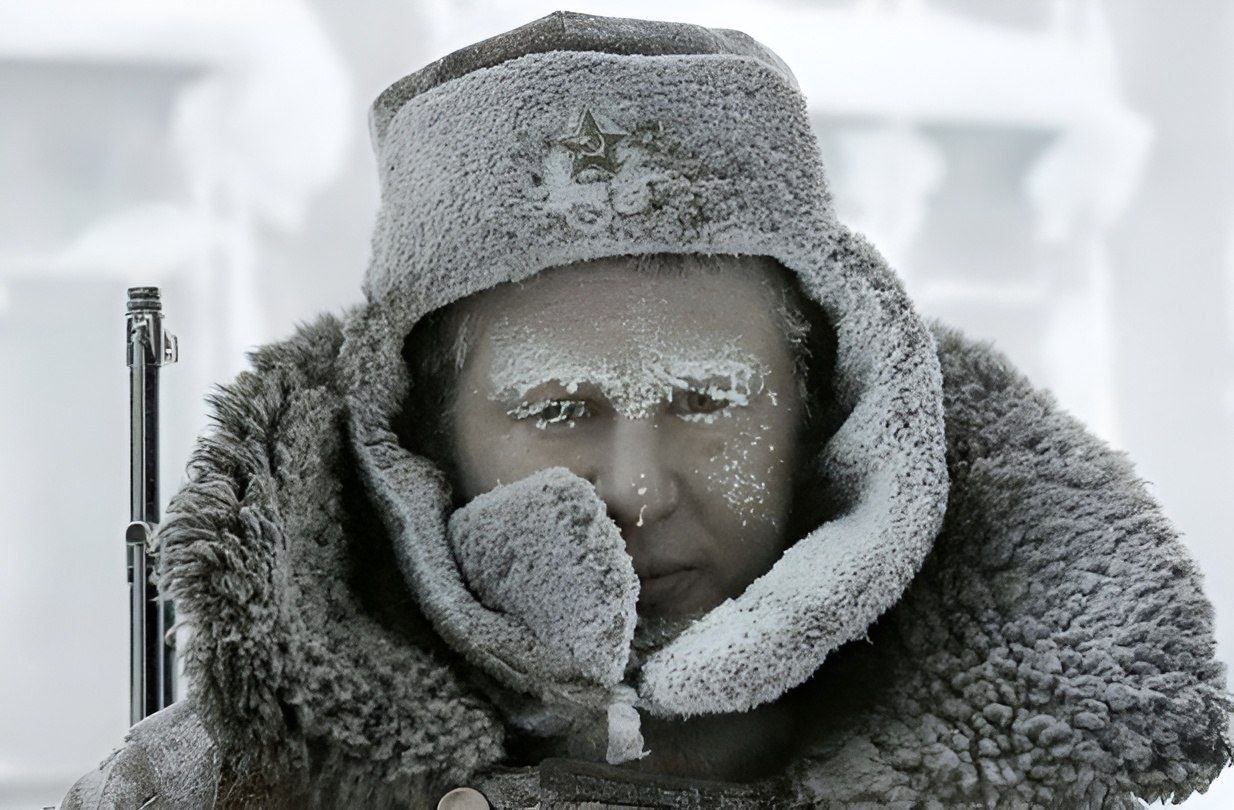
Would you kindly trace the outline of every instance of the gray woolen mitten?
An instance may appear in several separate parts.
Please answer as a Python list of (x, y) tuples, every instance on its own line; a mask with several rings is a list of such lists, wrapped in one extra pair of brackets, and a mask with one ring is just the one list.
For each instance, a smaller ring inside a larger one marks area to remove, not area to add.
[(557, 466), (475, 497), (451, 516), (448, 528), (451, 547), (467, 586), (485, 606), (522, 620), (548, 653), (557, 656), (556, 671), (576, 671), (581, 678), (610, 686), (622, 680), (634, 628), (638, 583), (618, 527), (607, 517), (605, 505), (589, 482)]
[[(537, 650), (525, 659), (522, 686), (532, 683), (546, 713), (574, 714), (557, 720), (568, 725), (597, 716), (607, 723), (607, 759), (611, 762), (632, 759), (642, 754), (637, 722), (628, 722), (635, 696), (631, 688), (621, 686), (636, 622), (638, 581), (619, 530), (591, 484), (562, 467), (546, 469), (478, 496), (449, 517), (448, 540), (464, 583), (481, 605), (524, 627), (535, 640)], [(470, 642), (481, 651), (486, 639), (474, 636)]]

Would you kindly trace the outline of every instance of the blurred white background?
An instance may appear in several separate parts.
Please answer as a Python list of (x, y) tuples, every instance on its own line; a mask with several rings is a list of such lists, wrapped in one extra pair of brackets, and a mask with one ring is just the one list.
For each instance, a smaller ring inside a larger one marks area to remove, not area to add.
[[(245, 349), (288, 334), (295, 323), (358, 301), (377, 195), (365, 120), (367, 103), (391, 81), (464, 44), (504, 31), (562, 6), (536, 0), (264, 0), (259, 3), (110, 0), (10, 1), (0, 6), (0, 366), (8, 385), (0, 408), (0, 809), (49, 805), (119, 742), (128, 723), (127, 603), (122, 533), (128, 519), (128, 424), (123, 312), (126, 286), (160, 284), (168, 328), (180, 337), (181, 361), (163, 373), (163, 500), (179, 486), (193, 438), (206, 424), (203, 394), (245, 367)], [(1225, 543), (1234, 515), (1234, 6), (1220, 0), (780, 0), (776, 2), (576, 1), (565, 7), (583, 12), (686, 21), (744, 30), (774, 48), (796, 72), (809, 98), (842, 218), (871, 237), (899, 270), (919, 307), (995, 344), (1111, 444), (1129, 451), (1207, 575), (1222, 660), (1234, 661), (1234, 567)], [(1187, 807), (1234, 807), (1234, 777), (1227, 776)]]

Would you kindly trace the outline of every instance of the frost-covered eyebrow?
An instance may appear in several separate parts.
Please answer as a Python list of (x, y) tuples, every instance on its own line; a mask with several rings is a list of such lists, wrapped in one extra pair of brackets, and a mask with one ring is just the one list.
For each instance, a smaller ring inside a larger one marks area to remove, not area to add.
[(611, 366), (602, 362), (594, 364), (572, 363), (537, 373), (518, 373), (513, 369), (495, 368), (492, 375), (491, 397), (508, 409), (528, 407), (534, 402), (600, 395), (619, 413), (632, 419), (649, 415), (656, 406), (669, 402), (675, 392), (683, 390), (722, 395), (738, 406), (748, 404), (750, 398), (764, 391), (766, 371), (754, 363), (725, 360), (712, 363), (695, 361), (679, 371), (654, 362), (645, 363), (636, 368)]
[(628, 324), (632, 334), (614, 344), (604, 330), (589, 331), (587, 324), (572, 322), (560, 329), (553, 321), (513, 322), (502, 316), (490, 325), (487, 335), (491, 361), (487, 370), (490, 397), (510, 405), (526, 399), (534, 392), (539, 399), (544, 392), (538, 389), (556, 385), (571, 395), (581, 392), (603, 396), (614, 410), (630, 418), (646, 416), (681, 389), (758, 393), (770, 371), (757, 356), (732, 336), (712, 340), (669, 325), (635, 320)]
[(523, 405), (533, 402), (541, 402), (555, 400), (565, 400), (576, 397), (581, 398), (604, 396), (603, 390), (597, 385), (589, 382), (565, 381), (556, 378), (552, 378), (524, 385), (514, 385), (501, 390), (495, 390), (491, 398), (506, 400), (510, 405), (518, 404)]

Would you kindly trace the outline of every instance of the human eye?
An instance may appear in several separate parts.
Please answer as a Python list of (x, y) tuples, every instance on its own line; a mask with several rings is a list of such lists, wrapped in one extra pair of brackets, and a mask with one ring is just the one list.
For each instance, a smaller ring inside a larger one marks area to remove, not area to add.
[(528, 403), (521, 403), (506, 412), (510, 417), (519, 421), (535, 419), (535, 427), (542, 430), (561, 425), (573, 427), (576, 420), (586, 418), (590, 413), (587, 403), (582, 400), (558, 399), (547, 399)]
[(715, 389), (702, 390), (696, 389), (675, 390), (670, 408), (673, 413), (688, 421), (705, 422), (712, 422), (720, 413), (733, 405), (733, 401)]

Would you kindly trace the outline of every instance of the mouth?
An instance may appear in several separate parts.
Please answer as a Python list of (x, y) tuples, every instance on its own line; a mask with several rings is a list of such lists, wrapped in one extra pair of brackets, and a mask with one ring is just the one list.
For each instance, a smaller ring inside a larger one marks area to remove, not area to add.
[(638, 606), (641, 613), (653, 615), (673, 612), (673, 608), (681, 606), (697, 583), (698, 573), (696, 568), (686, 567), (652, 572), (648, 575), (640, 577), (640, 589), (638, 599)]

